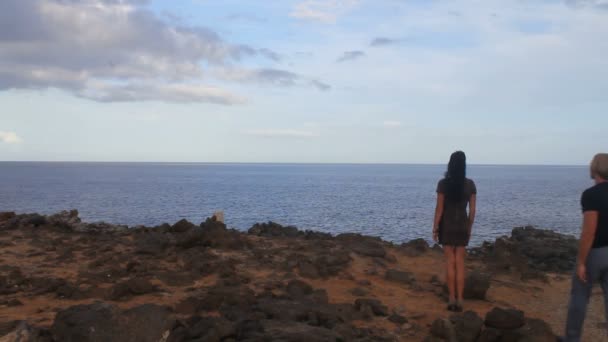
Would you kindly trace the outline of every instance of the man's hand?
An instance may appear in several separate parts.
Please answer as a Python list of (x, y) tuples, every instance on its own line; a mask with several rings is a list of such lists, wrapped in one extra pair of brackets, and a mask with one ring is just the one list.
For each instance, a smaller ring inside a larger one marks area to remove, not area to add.
[(438, 242), (438, 229), (435, 229), (434, 227), (433, 232), (433, 239), (437, 244)]
[(578, 264), (577, 267), (577, 275), (580, 280), (584, 283), (588, 282), (587, 281), (587, 273), (586, 266), (583, 264)]

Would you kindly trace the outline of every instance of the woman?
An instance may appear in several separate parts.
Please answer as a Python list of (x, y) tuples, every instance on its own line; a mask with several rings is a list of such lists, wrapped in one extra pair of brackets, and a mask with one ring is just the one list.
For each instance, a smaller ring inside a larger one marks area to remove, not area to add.
[(587, 307), (594, 282), (599, 282), (603, 290), (606, 314), (608, 320), (608, 154), (597, 154), (591, 163), (590, 174), (596, 184), (584, 192), (581, 198), (581, 202), (583, 213), (583, 225), (579, 245), (576, 271), (573, 277), (571, 295), (566, 326), (566, 333), (565, 340), (569, 342), (577, 342), (581, 340), (582, 329)]
[[(447, 309), (451, 311), (462, 312), (462, 306), (465, 278), (465, 269), (464, 265), (465, 249), (469, 242), (476, 211), (476, 187), (474, 182), (466, 177), (466, 157), (464, 152), (458, 151), (451, 155), (447, 171), (444, 178), (439, 181), (437, 188), (437, 202), (434, 221), (433, 236), (434, 240), (443, 246), (446, 262), (447, 283), (449, 291), (449, 303)], [(467, 215), (467, 205), (470, 209)]]

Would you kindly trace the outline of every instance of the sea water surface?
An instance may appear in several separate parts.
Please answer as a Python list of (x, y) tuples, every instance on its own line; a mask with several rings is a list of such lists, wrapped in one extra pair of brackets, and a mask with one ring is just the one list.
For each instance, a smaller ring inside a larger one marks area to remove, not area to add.
[[(170, 164), (148, 163), (30, 163), (0, 162), (0, 211), (34, 212), (49, 214), (62, 210), (76, 208), (85, 222), (104, 221), (117, 224), (152, 226), (185, 218), (197, 223), (217, 210), (223, 210), (229, 227), (246, 230), (256, 223), (270, 220), (286, 225), (332, 233), (353, 232), (379, 236), (386, 240), (400, 242), (420, 237), (430, 239), (436, 196), (436, 185), (445, 170), (445, 165), (367, 165), (327, 164)], [(586, 167), (570, 166), (507, 166), (471, 165), (467, 175), (476, 182), (478, 191), (478, 209), (472, 244), (509, 234), (514, 226), (531, 225), (576, 235), (580, 228), (580, 193), (592, 184)]]

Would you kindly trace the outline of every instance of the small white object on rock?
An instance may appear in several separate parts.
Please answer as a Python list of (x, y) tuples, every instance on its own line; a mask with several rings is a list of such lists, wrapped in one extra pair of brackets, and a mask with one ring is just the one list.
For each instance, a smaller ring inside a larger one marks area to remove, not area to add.
[(216, 221), (223, 223), (224, 223), (224, 212), (222, 211), (215, 211), (213, 215), (216, 219)]

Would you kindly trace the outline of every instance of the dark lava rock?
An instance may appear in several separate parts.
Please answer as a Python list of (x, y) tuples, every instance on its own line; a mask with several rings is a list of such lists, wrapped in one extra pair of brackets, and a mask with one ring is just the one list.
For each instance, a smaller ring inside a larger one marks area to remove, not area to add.
[(111, 288), (110, 293), (109, 291), (108, 299), (113, 300), (119, 300), (131, 297), (132, 296), (137, 296), (155, 292), (157, 289), (149, 280), (141, 278), (133, 278), (124, 282), (117, 284)]
[(389, 316), (389, 311), (387, 306), (383, 305), (380, 301), (376, 299), (360, 298), (361, 299), (356, 299), (355, 304), (355, 310), (362, 310), (365, 306), (370, 307), (374, 315), (379, 316)]
[(279, 224), (272, 222), (266, 223), (257, 223), (252, 227), (248, 230), (248, 234), (259, 236), (268, 237), (287, 237), (294, 238), (300, 236), (301, 234), (297, 228), (292, 226), (285, 227)]
[(385, 279), (391, 281), (408, 285), (410, 285), (414, 284), (416, 280), (411, 272), (407, 272), (391, 269), (387, 271), (385, 275)]
[(48, 219), (44, 216), (37, 214), (31, 214), (26, 216), (24, 220), (21, 221), (25, 223), (25, 224), (34, 225), (32, 226), (38, 227), (46, 224)]
[(135, 252), (138, 254), (158, 255), (164, 252), (169, 245), (169, 241), (167, 237), (163, 234), (158, 232), (151, 232), (140, 234), (135, 236), (136, 240), (135, 244), (136, 248)]
[(16, 216), (15, 212), (0, 212), (0, 222), (5, 222), (10, 220), (16, 217)]
[(264, 326), (264, 335), (262, 340), (267, 341), (278, 341), (301, 342), (332, 342), (345, 340), (336, 332), (326, 328), (308, 325), (308, 324), (292, 322), (281, 322), (267, 321)]
[(224, 318), (195, 316), (185, 322), (182, 322), (181, 326), (173, 330), (166, 342), (198, 341), (225, 341), (231, 337), (236, 337), (237, 332), (234, 324)]
[(192, 223), (185, 219), (182, 219), (170, 227), (169, 231), (175, 233), (181, 233), (186, 232), (196, 227), (196, 225)]
[(500, 237), (493, 243), (486, 242), (480, 247), (471, 249), (471, 255), (480, 256), (488, 263), (494, 266), (496, 270), (514, 270), (526, 274), (530, 269), (545, 272), (569, 272), (574, 268), (578, 249), (578, 240), (574, 237), (561, 234), (548, 230), (537, 229), (533, 227), (519, 227), (512, 230), (510, 238)]
[(349, 291), (353, 296), (362, 297), (367, 296), (369, 293), (369, 291), (365, 289), (358, 287), (356, 288), (354, 288)]
[(342, 242), (344, 246), (350, 249), (354, 252), (364, 256), (373, 257), (380, 257), (382, 258), (386, 256), (386, 251), (382, 245), (380, 238), (371, 237), (353, 233), (344, 233), (336, 236), (336, 240)]
[(407, 318), (403, 316), (393, 313), (388, 318), (388, 320), (395, 324), (402, 325), (408, 322)]
[(286, 291), (290, 298), (294, 299), (300, 299), (312, 294), (313, 290), (312, 286), (302, 281), (298, 280), (291, 280), (286, 287)]
[(203, 298), (199, 310), (212, 311), (214, 310), (241, 311), (249, 310), (250, 306), (256, 302), (255, 294), (251, 289), (246, 286), (225, 286), (220, 283), (209, 289), (207, 293)]
[(89, 305), (78, 305), (59, 312), (51, 328), (51, 332), (55, 341), (70, 342), (103, 342), (107, 341), (120, 342), (147, 341), (160, 341), (170, 330), (173, 325), (173, 321), (167, 308), (152, 304), (148, 304), (124, 311), (120, 311), (116, 306), (100, 303)]
[(427, 241), (421, 238), (415, 239), (405, 243), (401, 244), (401, 250), (405, 252), (406, 255), (413, 257), (419, 256), (429, 251), (430, 247)]
[(464, 294), (464, 298), (467, 299), (486, 300), (486, 294), (490, 286), (491, 277), (487, 274), (476, 270), (469, 273), (466, 278), (465, 283)]
[(520, 328), (525, 325), (525, 319), (524, 314), (521, 310), (510, 309), (494, 308), (486, 314), (485, 323), (486, 326), (502, 330), (512, 330)]
[(36, 327), (31, 326), (25, 321), (13, 321), (6, 324), (0, 324), (0, 340), (4, 341), (19, 342), (54, 342), (50, 333), (46, 330)]
[(481, 333), (477, 341), (478, 342), (496, 342), (501, 341), (502, 334), (501, 330), (494, 328), (486, 327)]
[(449, 341), (455, 341), (455, 334), (454, 327), (450, 320), (444, 319), (439, 318), (434, 321), (431, 326), (431, 334), (436, 337)]
[(450, 321), (452, 322), (454, 329), (455, 334), (457, 341), (462, 342), (475, 342), (479, 336), (484, 325), (484, 321), (473, 311), (468, 311), (462, 314), (450, 317)]

